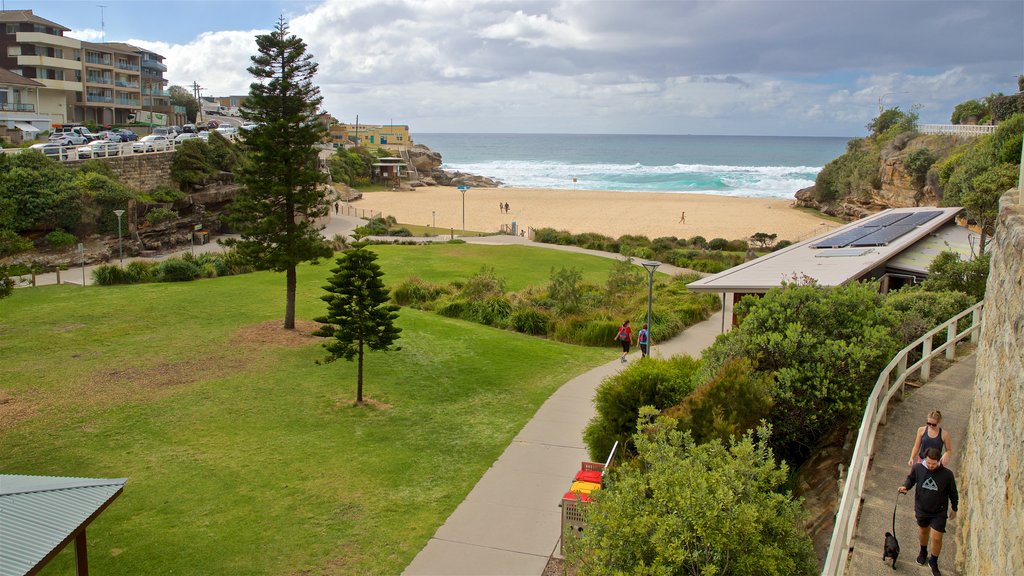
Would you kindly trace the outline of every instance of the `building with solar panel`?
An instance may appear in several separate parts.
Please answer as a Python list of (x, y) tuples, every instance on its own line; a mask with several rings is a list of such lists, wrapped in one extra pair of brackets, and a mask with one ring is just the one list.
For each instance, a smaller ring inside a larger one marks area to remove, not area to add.
[(889, 209), (719, 273), (688, 284), (690, 291), (722, 294), (723, 302), (723, 330), (734, 323), (733, 306), (743, 296), (765, 293), (783, 283), (806, 277), (823, 286), (836, 286), (859, 281), (879, 281), (883, 292), (915, 284), (926, 278), (931, 261), (943, 251), (954, 251), (966, 259), (973, 259), (977, 253), (978, 235), (956, 223), (956, 217), (963, 209), (958, 207), (945, 208), (926, 207)]

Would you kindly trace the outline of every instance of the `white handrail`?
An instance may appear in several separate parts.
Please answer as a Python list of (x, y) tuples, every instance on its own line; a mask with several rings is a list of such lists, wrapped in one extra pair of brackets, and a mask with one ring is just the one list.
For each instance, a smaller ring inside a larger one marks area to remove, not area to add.
[(962, 136), (976, 136), (995, 132), (996, 126), (990, 125), (956, 125), (950, 124), (946, 125), (942, 124), (920, 124), (917, 128), (920, 133), (925, 134), (953, 135)]
[[(888, 403), (897, 391), (902, 391), (908, 376), (919, 370), (921, 379), (926, 381), (930, 376), (931, 359), (944, 352), (948, 360), (954, 359), (956, 344), (969, 335), (972, 341), (976, 341), (980, 332), (984, 300), (954, 316), (900, 351), (881, 373), (868, 400), (849, 467), (843, 492), (836, 514), (834, 529), (821, 576), (842, 576), (845, 570), (859, 515), (868, 466), (871, 458), (878, 425), (885, 422)], [(933, 336), (946, 330), (946, 341), (936, 349), (932, 347)], [(957, 332), (958, 321), (971, 314), (971, 325), (962, 332)], [(909, 354), (921, 347), (921, 359), (909, 366), (907, 360)], [(895, 370), (895, 379), (890, 378)]]

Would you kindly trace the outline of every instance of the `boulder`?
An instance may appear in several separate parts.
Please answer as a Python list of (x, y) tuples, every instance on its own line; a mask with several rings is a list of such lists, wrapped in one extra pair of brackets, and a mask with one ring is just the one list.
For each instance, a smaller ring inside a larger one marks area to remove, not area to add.
[(409, 148), (408, 152), (410, 161), (417, 171), (421, 173), (429, 174), (442, 165), (442, 158), (440, 154), (421, 144), (417, 144)]

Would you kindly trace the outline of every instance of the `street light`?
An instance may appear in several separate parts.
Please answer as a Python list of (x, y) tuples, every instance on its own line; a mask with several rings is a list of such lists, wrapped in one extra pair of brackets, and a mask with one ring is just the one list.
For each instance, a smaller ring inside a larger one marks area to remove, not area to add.
[(901, 91), (897, 92), (890, 92), (884, 93), (878, 97), (879, 115), (880, 115), (884, 112), (883, 106), (883, 100), (885, 97), (890, 95), (905, 94), (910, 93), (905, 91)]
[(646, 261), (641, 264), (647, 271), (649, 275), (649, 291), (648, 298), (647, 321), (647, 355), (649, 356), (651, 352), (652, 342), (651, 331), (652, 333), (652, 312), (653, 290), (653, 277), (656, 270), (660, 265), (660, 263), (655, 261)]
[(465, 220), (465, 196), (466, 192), (471, 188), (465, 185), (461, 185), (457, 188), (462, 194), (462, 231), (464, 235), (466, 233)]
[(119, 255), (119, 259), (121, 267), (123, 267), (123, 247), (122, 243), (121, 222), (121, 217), (126, 211), (122, 209), (112, 211), (116, 214), (118, 222), (118, 235)]

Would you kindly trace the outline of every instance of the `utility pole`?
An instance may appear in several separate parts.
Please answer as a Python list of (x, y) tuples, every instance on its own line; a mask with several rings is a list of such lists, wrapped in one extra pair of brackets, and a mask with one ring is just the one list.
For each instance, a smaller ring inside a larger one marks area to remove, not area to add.
[(101, 10), (101, 42), (105, 42), (105, 28), (104, 13), (105, 5), (97, 5)]
[(192, 84), (194, 97), (199, 107), (197, 114), (197, 122), (202, 122), (202, 114), (203, 110), (200, 95), (200, 91), (205, 88), (200, 87), (195, 80)]

